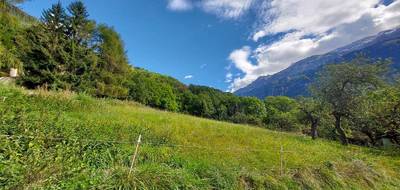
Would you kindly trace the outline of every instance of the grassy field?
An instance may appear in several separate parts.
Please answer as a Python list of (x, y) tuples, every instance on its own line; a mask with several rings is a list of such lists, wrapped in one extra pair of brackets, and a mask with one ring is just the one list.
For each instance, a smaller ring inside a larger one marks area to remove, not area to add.
[[(9, 189), (185, 189), (400, 189), (400, 156), (398, 150), (379, 150), (352, 146), (344, 147), (335, 142), (320, 140), (313, 141), (306, 136), (277, 132), (254, 127), (220, 122), (156, 110), (131, 102), (97, 99), (65, 92), (28, 91), (16, 88), (0, 86), (0, 188)], [(140, 133), (143, 137), (134, 171), (129, 175), (129, 169), (137, 138)], [(284, 146), (284, 174), (280, 170), (280, 145)]]

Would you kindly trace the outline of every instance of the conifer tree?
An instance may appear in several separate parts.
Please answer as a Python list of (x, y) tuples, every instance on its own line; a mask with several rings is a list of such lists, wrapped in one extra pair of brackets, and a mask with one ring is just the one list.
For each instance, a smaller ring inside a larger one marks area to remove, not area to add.
[(68, 11), (70, 15), (68, 19), (68, 33), (70, 37), (75, 43), (79, 44), (83, 43), (89, 39), (90, 35), (93, 30), (91, 23), (92, 22), (88, 19), (89, 15), (85, 6), (81, 1), (77, 1), (72, 3), (68, 6)]
[(49, 9), (43, 12), (41, 20), (42, 20), (47, 30), (53, 32), (58, 35), (63, 34), (66, 32), (66, 27), (67, 15), (64, 8), (63, 8), (61, 3), (59, 2), (55, 4)]

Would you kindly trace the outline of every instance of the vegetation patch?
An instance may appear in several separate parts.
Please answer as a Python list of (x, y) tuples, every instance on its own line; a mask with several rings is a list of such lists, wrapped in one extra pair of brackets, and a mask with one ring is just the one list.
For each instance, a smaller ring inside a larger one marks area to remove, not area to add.
[[(0, 102), (1, 122), (0, 135), (0, 185), (5, 188), (80, 188), (165, 189), (321, 189), (397, 189), (399, 184), (400, 156), (392, 150), (382, 150), (350, 146), (346, 147), (324, 140), (312, 140), (308, 137), (285, 133), (280, 133), (259, 128), (225, 123), (151, 109), (132, 102), (92, 98), (86, 95), (62, 92), (28, 91), (13, 87), (1, 86), (0, 96), (6, 98)], [(136, 140), (140, 133), (143, 137), (134, 169), (130, 170)], [(285, 146), (284, 167), (283, 176), (280, 171), (279, 148), (281, 144)]]

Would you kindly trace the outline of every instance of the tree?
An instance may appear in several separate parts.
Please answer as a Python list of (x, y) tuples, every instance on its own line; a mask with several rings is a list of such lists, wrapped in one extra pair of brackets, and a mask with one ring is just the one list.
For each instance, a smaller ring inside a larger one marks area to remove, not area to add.
[(400, 85), (398, 84), (395, 86), (388, 86), (384, 88), (369, 93), (367, 97), (363, 99), (363, 105), (366, 111), (358, 111), (356, 116), (353, 120), (357, 122), (361, 127), (361, 131), (368, 136), (372, 144), (376, 144), (379, 139), (386, 138), (391, 139), (395, 144), (400, 144)]
[(58, 38), (62, 38), (64, 34), (65, 34), (67, 30), (67, 25), (66, 27), (68, 17), (61, 3), (62, 2), (59, 2), (55, 4), (49, 9), (44, 11), (42, 15), (41, 19), (46, 29), (52, 34), (54, 34), (53, 36), (57, 43)]
[(258, 125), (262, 125), (263, 120), (266, 116), (266, 109), (264, 104), (260, 99), (253, 97), (242, 97), (241, 99), (240, 97), (239, 108), (239, 115), (241, 114), (245, 116), (246, 116), (246, 123), (248, 123)]
[(325, 107), (321, 102), (314, 98), (306, 98), (302, 97), (297, 101), (299, 102), (300, 116), (300, 121), (302, 121), (307, 124), (310, 124), (311, 133), (312, 139), (316, 139), (318, 137), (318, 133), (317, 129), (325, 112)]
[(126, 87), (126, 83), (129, 76), (131, 70), (125, 51), (123, 43), (118, 33), (112, 28), (105, 25), (100, 25), (97, 29), (97, 37), (98, 41), (96, 45), (96, 50), (95, 50), (98, 54), (100, 59), (95, 71), (95, 84), (97, 91), (95, 95), (105, 97), (124, 98), (128, 95), (128, 90)]
[(282, 96), (270, 96), (266, 98), (264, 102), (266, 109), (267, 116), (265, 120), (265, 124), (270, 125), (272, 125), (280, 129), (290, 131), (295, 130), (297, 127), (297, 123), (298, 105), (296, 101), (295, 100), (288, 97)]
[(63, 89), (70, 88), (70, 86), (66, 80), (70, 74), (68, 69), (71, 58), (69, 53), (66, 49), (68, 42), (66, 36), (66, 26), (67, 14), (59, 1), (58, 3), (53, 5), (50, 9), (44, 11), (41, 18), (42, 22), (39, 24), (27, 29), (25, 37), (28, 47), (24, 53), (23, 59), (24, 65), (24, 74), (21, 79), (22, 84), (23, 84), (29, 88), (36, 88), (37, 86), (48, 85), (54, 89)]
[(344, 130), (342, 127), (342, 119), (351, 116), (355, 109), (359, 106), (360, 98), (363, 95), (367, 92), (375, 89), (382, 84), (381, 76), (386, 70), (389, 62), (380, 60), (374, 63), (369, 60), (362, 57), (359, 57), (347, 63), (327, 65), (321, 73), (319, 73), (316, 82), (311, 86), (311, 91), (314, 96), (318, 98), (331, 107), (332, 111), (332, 115), (335, 119), (335, 127), (339, 135), (340, 140), (343, 145), (347, 145), (348, 141)]
[(35, 88), (39, 86), (48, 85), (53, 89), (66, 88), (67, 85), (65, 80), (67, 72), (67, 65), (66, 65), (69, 55), (64, 49), (62, 43), (53, 44), (52, 36), (48, 32), (39, 25), (28, 29), (25, 36), (28, 46), (22, 57), (22, 61), (24, 62), (23, 67), (24, 72), (20, 80), (23, 85), (29, 88)]
[(163, 81), (163, 77), (157, 74), (155, 74), (139, 69), (135, 69), (132, 73), (128, 82), (129, 94), (129, 98), (136, 101), (149, 106), (167, 110), (172, 111), (179, 111), (178, 103), (177, 98), (178, 96), (174, 93), (173, 86), (169, 82)]
[(69, 38), (69, 33), (68, 29), (70, 17), (66, 13), (60, 2), (54, 5), (49, 9), (44, 11), (42, 15), (42, 22), (27, 29), (25, 39), (27, 48), (24, 51), (24, 73), (21, 79), (22, 84), (30, 88), (35, 88), (39, 86), (47, 85), (54, 89), (68, 89), (76, 91), (88, 91), (89, 88), (92, 89), (90, 74), (91, 70), (96, 64), (98, 60), (93, 50), (86, 46), (74, 43), (74, 39)]
[[(67, 7), (68, 13), (67, 17), (65, 21), (66, 28), (66, 32), (65, 39), (66, 43), (65, 50), (69, 53), (69, 57), (67, 69), (67, 79), (71, 85), (72, 90), (77, 91), (82, 91), (93, 94), (95, 90), (95, 85), (91, 84), (93, 79), (93, 75), (95, 74), (96, 68), (99, 62), (98, 56), (89, 44), (93, 41), (93, 35), (95, 32), (95, 23), (88, 18), (89, 15), (85, 6), (82, 1), (77, 1), (72, 3)], [(107, 86), (103, 86), (101, 87), (107, 88)]]
[(188, 90), (182, 93), (180, 101), (181, 101), (181, 112), (197, 116), (200, 116), (201, 114), (201, 103), (199, 97)]
[(84, 4), (80, 1), (77, 1), (70, 4), (67, 9), (70, 15), (67, 20), (68, 20), (68, 34), (74, 43), (74, 44), (78, 44), (85, 43), (82, 45), (87, 45), (88, 41), (90, 38), (94, 30), (94, 22), (93, 22), (88, 19), (89, 15), (87, 10)]

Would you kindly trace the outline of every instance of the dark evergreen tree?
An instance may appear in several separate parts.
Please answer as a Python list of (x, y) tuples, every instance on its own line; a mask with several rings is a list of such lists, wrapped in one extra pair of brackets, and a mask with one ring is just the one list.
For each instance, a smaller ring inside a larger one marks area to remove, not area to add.
[(54, 37), (60, 37), (66, 33), (67, 31), (67, 25), (66, 27), (68, 17), (66, 13), (64, 8), (62, 6), (61, 2), (59, 2), (55, 4), (49, 9), (44, 11), (42, 15), (41, 19), (46, 29), (53, 34), (54, 34)]
[(93, 22), (88, 19), (89, 15), (85, 6), (82, 1), (78, 1), (71, 3), (68, 7), (68, 11), (70, 15), (68, 19), (68, 34), (73, 41), (74, 42), (78, 44), (84, 43), (84, 45), (86, 45), (88, 40), (89, 40), (94, 29), (94, 25)]

